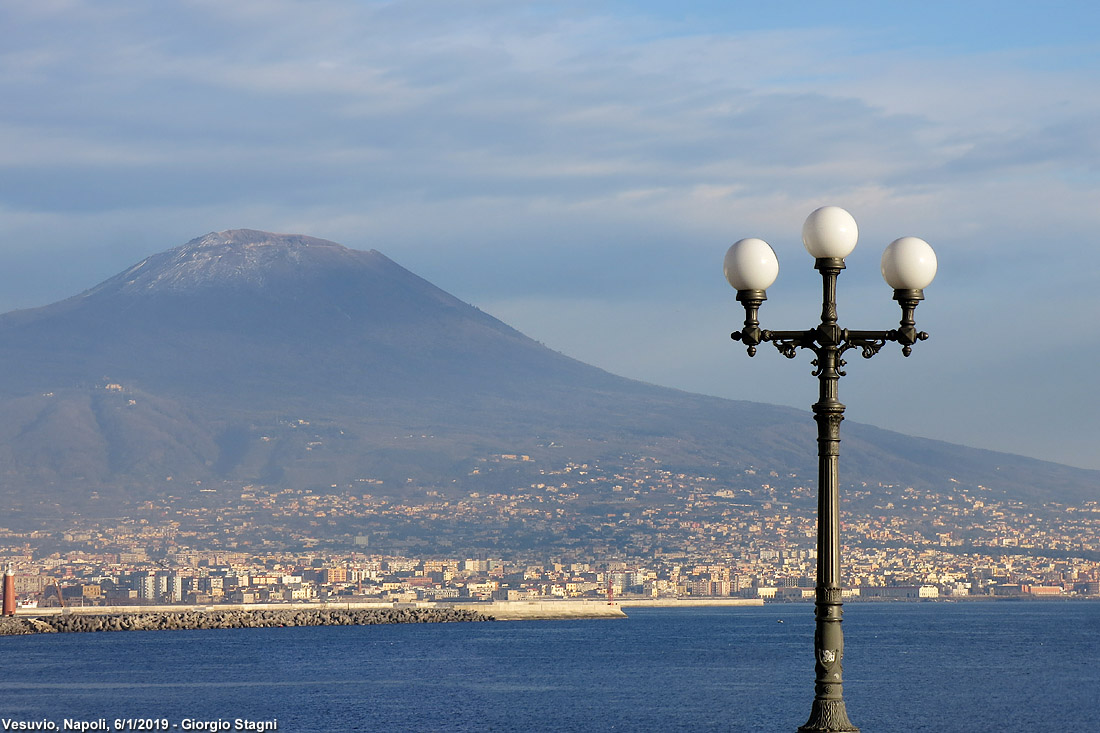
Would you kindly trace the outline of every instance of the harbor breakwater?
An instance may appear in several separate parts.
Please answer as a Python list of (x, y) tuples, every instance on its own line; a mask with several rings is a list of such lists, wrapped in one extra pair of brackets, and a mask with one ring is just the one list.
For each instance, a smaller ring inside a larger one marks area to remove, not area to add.
[(159, 630), (182, 630), (308, 626), (467, 622), (488, 621), (494, 620), (492, 616), (464, 609), (450, 608), (384, 608), (380, 609), (231, 610), (206, 611), (198, 610), (154, 612), (97, 614), (80, 613), (35, 617), (21, 616), (0, 618), (0, 636), (46, 633)]

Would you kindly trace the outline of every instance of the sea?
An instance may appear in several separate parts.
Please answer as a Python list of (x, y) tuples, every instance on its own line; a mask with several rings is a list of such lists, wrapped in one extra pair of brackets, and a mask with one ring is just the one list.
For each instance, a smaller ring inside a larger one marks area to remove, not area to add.
[[(808, 718), (813, 695), (813, 607), (793, 602), (759, 607), (628, 609), (627, 619), (528, 621), (410, 625), (55, 634), (0, 638), (0, 730), (28, 729), (85, 730), (481, 731), (793, 731)], [(1100, 729), (1100, 602), (1078, 601), (851, 603), (844, 605), (844, 691), (850, 720), (864, 731), (1055, 731)]]

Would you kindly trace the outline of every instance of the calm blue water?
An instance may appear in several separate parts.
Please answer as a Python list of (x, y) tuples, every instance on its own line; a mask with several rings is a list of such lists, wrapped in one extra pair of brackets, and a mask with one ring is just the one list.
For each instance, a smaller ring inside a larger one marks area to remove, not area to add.
[[(497, 623), (82, 634), (0, 638), (0, 717), (24, 720), (122, 718), (277, 719), (279, 731), (791, 731), (807, 719), (813, 694), (812, 605), (800, 604), (737, 609), (632, 609), (628, 620), (502, 622)], [(1000, 603), (846, 604), (845, 691), (850, 718), (865, 731), (1015, 731), (1096, 730), (1100, 717), (1100, 603), (1008, 602)]]

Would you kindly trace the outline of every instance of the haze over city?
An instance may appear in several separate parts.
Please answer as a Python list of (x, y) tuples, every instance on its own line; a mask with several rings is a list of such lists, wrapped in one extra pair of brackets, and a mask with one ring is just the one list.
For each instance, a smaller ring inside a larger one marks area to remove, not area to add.
[(941, 269), (917, 313), (917, 326), (933, 335), (906, 361), (895, 350), (868, 363), (853, 357), (840, 391), (849, 419), (913, 434), (1098, 469), (1092, 365), (1100, 358), (1097, 229), (1098, 10), (1088, 3), (1049, 3), (1039, 11), (990, 3), (925, 3), (902, 9), (868, 3), (767, 7), (687, 2), (672, 11), (657, 3), (205, 2), (166, 4), (62, 1), (3, 6), (0, 21), (9, 32), (0, 56), (0, 311), (40, 306), (82, 291), (150, 255), (212, 231), (246, 227), (319, 236), (359, 249), (374, 249), (553, 348), (618, 374), (693, 392), (808, 408), (816, 393), (807, 357), (788, 362), (768, 348), (751, 361), (728, 337), (744, 317), (720, 271), (725, 248), (740, 237), (761, 236), (776, 248), (781, 270), (760, 318), (765, 328), (809, 328), (818, 318), (818, 278), (798, 238), (804, 216), (820, 205), (839, 204), (855, 215), (862, 235), (839, 284), (841, 326), (875, 329), (895, 327), (899, 313), (877, 271), (882, 248), (897, 236), (920, 235), (936, 248)]

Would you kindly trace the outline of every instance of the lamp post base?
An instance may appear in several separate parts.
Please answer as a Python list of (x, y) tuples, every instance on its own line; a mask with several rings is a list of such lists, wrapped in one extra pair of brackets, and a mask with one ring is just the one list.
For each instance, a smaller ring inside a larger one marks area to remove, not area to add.
[(846, 712), (845, 702), (841, 700), (814, 700), (809, 721), (804, 725), (798, 728), (798, 733), (830, 733), (837, 732), (858, 733), (859, 729), (850, 722)]

